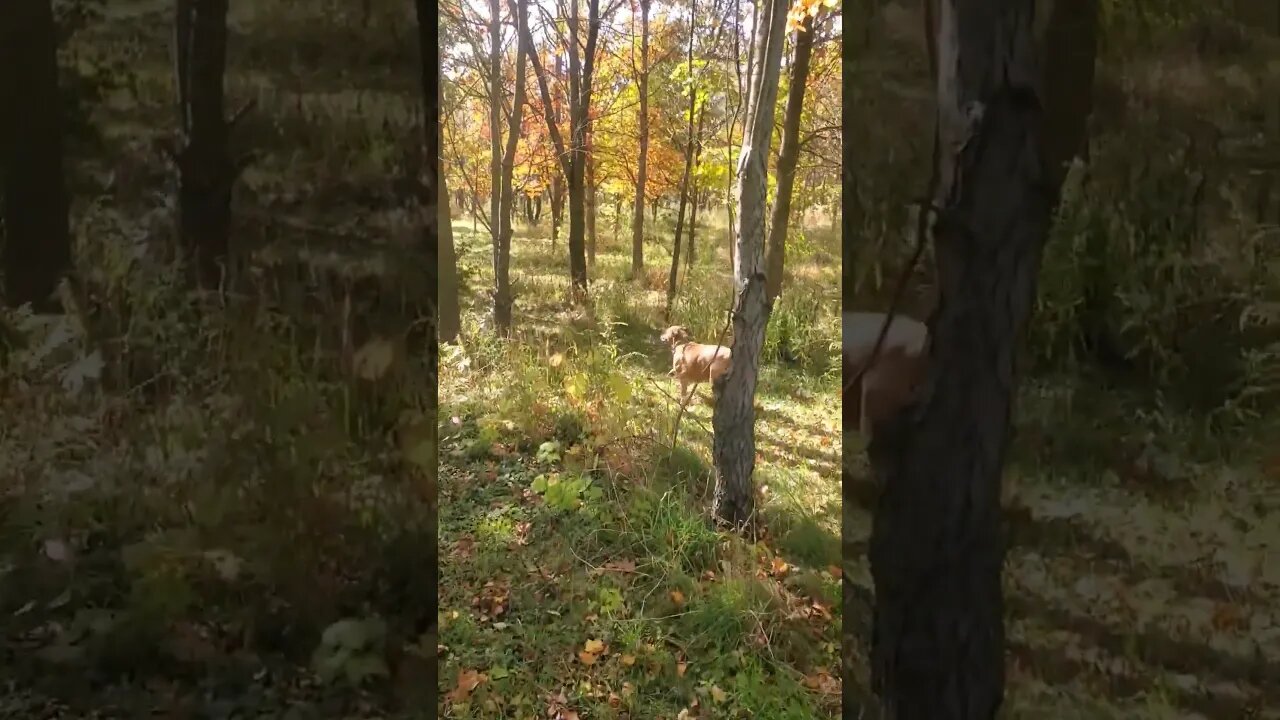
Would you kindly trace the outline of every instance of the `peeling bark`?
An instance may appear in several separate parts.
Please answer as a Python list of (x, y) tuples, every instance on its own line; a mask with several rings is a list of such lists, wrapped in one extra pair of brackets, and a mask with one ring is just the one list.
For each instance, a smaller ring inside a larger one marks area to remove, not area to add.
[(1005, 678), (1001, 570), (1005, 549), (1000, 524), (1000, 487), (1011, 424), (1017, 344), (1032, 310), (1042, 249), (1049, 225), (1050, 195), (1042, 153), (1042, 112), (1035, 59), (1032, 0), (941, 0), (938, 15), (938, 86), (942, 168), (938, 193), (943, 203), (934, 227), (940, 298), (930, 321), (929, 374), (913, 406), (875, 430), (869, 453), (882, 489), (873, 526), (870, 555), (876, 591), (872, 659), (873, 684), (891, 718), (936, 720), (994, 718), (1002, 702)]

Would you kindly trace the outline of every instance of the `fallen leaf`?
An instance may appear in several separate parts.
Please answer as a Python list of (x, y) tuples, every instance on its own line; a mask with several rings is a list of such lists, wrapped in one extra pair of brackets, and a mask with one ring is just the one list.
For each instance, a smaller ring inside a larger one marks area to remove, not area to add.
[(584, 649), (588, 652), (595, 654), (602, 654), (605, 647), (603, 641), (596, 639), (588, 639), (584, 645)]
[(674, 590), (669, 594), (674, 604), (678, 607), (682, 607), (685, 603), (685, 595), (679, 590)]
[(457, 703), (465, 701), (474, 690), (474, 689), (487, 680), (487, 676), (473, 669), (460, 669), (458, 675), (457, 684), (455, 688), (446, 695), (450, 702)]
[(620, 657), (622, 663), (626, 666), (630, 666), (634, 665), (636, 661), (636, 657), (634, 655), (624, 654)]

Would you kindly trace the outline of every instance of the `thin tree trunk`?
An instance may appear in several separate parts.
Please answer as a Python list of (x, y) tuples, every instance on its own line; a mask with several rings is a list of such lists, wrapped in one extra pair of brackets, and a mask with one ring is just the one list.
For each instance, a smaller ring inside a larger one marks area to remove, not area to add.
[(644, 217), (645, 189), (647, 180), (647, 159), (649, 140), (648, 95), (649, 61), (649, 12), (651, 0), (640, 0), (641, 14), (641, 67), (638, 79), (639, 105), (639, 151), (635, 201), (632, 225), (632, 260), (631, 271), (632, 277), (638, 277), (643, 273)]
[(752, 74), (751, 102), (738, 170), (739, 227), (734, 277), (737, 290), (732, 320), (734, 337), (732, 370), (715, 383), (719, 390), (713, 414), (713, 454), (716, 476), (713, 504), (715, 517), (732, 527), (743, 527), (753, 519), (755, 495), (752, 478), (756, 453), (754, 430), (754, 400), (759, 362), (770, 310), (766, 297), (765, 278), (763, 262), (767, 182), (767, 167), (778, 88), (787, 8), (787, 0), (770, 0), (764, 7), (757, 30), (760, 52), (756, 60), (760, 71)]
[[(553, 106), (545, 72), (536, 52), (530, 54), (544, 107), (544, 114), (550, 136), (566, 178), (569, 201), (569, 224), (568, 239), (572, 293), (575, 299), (585, 296), (588, 288), (588, 278), (585, 248), (586, 223), (585, 176), (585, 161), (589, 128), (589, 111), (600, 20), (599, 0), (587, 0), (588, 13), (585, 47), (580, 57), (579, 50), (582, 32), (578, 1), (574, 0), (570, 6), (569, 29), (569, 100), (570, 132), (569, 143), (565, 144), (553, 115)], [(525, 27), (526, 45), (533, 47), (532, 35)]]
[[(499, 198), (496, 216), (491, 223), (491, 228), (495, 228), (494, 257), (495, 285), (493, 297), (495, 328), (501, 336), (509, 335), (511, 329), (513, 300), (510, 285), (510, 252), (515, 211), (513, 180), (515, 159), (520, 132), (523, 107), (525, 102), (525, 63), (529, 50), (524, 29), (526, 22), (527, 0), (511, 0), (518, 26), (514, 94), (507, 130), (505, 150), (499, 159), (498, 170), (494, 185), (494, 195)], [(501, 97), (498, 93), (502, 87), (499, 44), (494, 45), (494, 57), (499, 60), (494, 66), (491, 87), (495, 93), (491, 101), (495, 117), (500, 117)], [(490, 38), (500, 44), (500, 0), (491, 0), (491, 9), (494, 31)], [(501, 129), (496, 125), (492, 129), (495, 145)]]
[[(691, 210), (690, 214), (689, 235), (686, 257), (686, 276), (696, 259), (696, 222), (698, 206), (699, 192), (696, 175), (690, 175), (690, 184)], [(702, 146), (702, 133), (707, 110), (705, 104), (700, 112), (695, 136), (696, 142), (693, 158), (692, 168), (698, 168)]]
[(424, 130), (426, 135), (427, 161), (435, 168), (437, 206), (435, 210), (436, 225), (434, 229), (430, 227), (431, 208), (427, 208), (427, 221), (423, 225), (430, 255), (436, 255), (436, 261), (428, 266), (437, 270), (436, 316), (436, 339), (438, 343), (451, 343), (457, 338), (461, 327), (457, 259), (453, 239), (449, 195), (440, 148), (442, 147), (442, 127), (437, 118), (433, 132), (431, 118), (436, 116), (427, 99), (435, 93), (437, 109), (442, 103), (442, 84), (438, 82), (439, 50), (435, 49), (435, 65), (428, 58), (427, 52), (435, 37), (435, 29), (432, 24), (437, 22), (434, 5), (427, 0), (417, 0), (416, 5), (420, 48), (422, 55), (421, 72), (426, 119)]
[(562, 223), (564, 208), (564, 189), (562, 175), (557, 171), (552, 180), (551, 197), (550, 196), (552, 224), (551, 245), (553, 252), (556, 248), (559, 229)]
[(590, 267), (594, 267), (597, 246), (596, 223), (597, 218), (596, 187), (594, 175), (595, 163), (593, 152), (591, 131), (588, 131), (586, 144), (587, 152), (585, 157), (586, 167), (586, 186), (585, 195), (586, 215), (587, 261)]
[(502, 184), (503, 162), (502, 133), (502, 94), (504, 86), (501, 63), (502, 53), (501, 0), (489, 0), (489, 86), (491, 94), (489, 100), (490, 166), (489, 223), (492, 268), (494, 272), (493, 313), (495, 328), (499, 335), (508, 335), (510, 327), (510, 304), (508, 277), (502, 254), (502, 207), (503, 195)]
[(794, 61), (792, 65), (788, 97), (784, 116), (780, 154), (778, 162), (776, 195), (771, 215), (766, 259), (767, 301), (772, 304), (781, 291), (784, 272), (785, 250), (795, 177), (799, 156), (799, 129), (813, 45), (813, 16), (806, 16), (796, 34)]
[(695, 141), (695, 120), (697, 89), (693, 79), (693, 54), (695, 33), (693, 20), (696, 16), (696, 0), (691, 2), (689, 34), (687, 49), (687, 69), (689, 80), (689, 101), (687, 127), (687, 141), (684, 153), (685, 161), (681, 182), (673, 242), (673, 251), (671, 260), (664, 313), (664, 322), (669, 322), (677, 288), (678, 270), (681, 257), (681, 243), (685, 211), (688, 202), (689, 186), (691, 176)]
[(0, 3), (0, 164), (4, 227), (3, 258), (6, 300), (12, 307), (30, 303), (36, 312), (52, 312), (58, 305), (52, 296), (72, 263), (68, 218), (69, 200), (64, 178), (63, 106), (58, 84), (57, 35), (50, 0), (6, 0)]
[(186, 72), (185, 78), (175, 78), (179, 91), (187, 92), (186, 97), (180, 97), (181, 115), (186, 144), (175, 156), (179, 174), (179, 229), (199, 285), (207, 290), (219, 287), (229, 254), (232, 187), (242, 167), (231, 159), (228, 141), (231, 127), (224, 115), (224, 78), (226, 59), (226, 34), (227, 0), (181, 0), (174, 30), (188, 34), (176, 37), (178, 57), (175, 69)]
[(940, 293), (930, 324), (929, 375), (914, 406), (875, 430), (869, 452), (881, 489), (869, 552), (875, 588), (872, 679), (890, 718), (994, 719), (1002, 702), (1005, 663), (1001, 574), (1005, 546), (1000, 529), (1001, 474), (1009, 437), (1017, 341), (1030, 315), (1050, 210), (1040, 133), (1042, 115), (1034, 53), (1033, 0), (1004, 0), (983, 4), (959, 0), (941, 0), (938, 12), (938, 124), (943, 170), (938, 176), (942, 206), (934, 227)]

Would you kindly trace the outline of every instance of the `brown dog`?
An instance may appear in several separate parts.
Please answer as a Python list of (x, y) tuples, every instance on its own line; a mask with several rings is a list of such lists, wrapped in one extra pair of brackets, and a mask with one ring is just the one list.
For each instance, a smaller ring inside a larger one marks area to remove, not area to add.
[(915, 319), (895, 314), (877, 356), (870, 358), (886, 317), (883, 313), (847, 312), (842, 315), (842, 347), (844, 382), (851, 383), (859, 371), (866, 367), (860, 380), (845, 389), (843, 401), (843, 424), (854, 428), (868, 437), (874, 432), (874, 426), (901, 410), (913, 399), (916, 388), (923, 378), (926, 367), (928, 340), (928, 327)]
[(690, 394), (689, 388), (696, 383), (711, 383), (728, 372), (731, 367), (731, 351), (728, 347), (691, 342), (688, 328), (678, 325), (667, 328), (660, 336), (660, 340), (672, 349), (672, 367), (668, 374), (676, 377), (680, 384), (681, 403), (687, 402)]

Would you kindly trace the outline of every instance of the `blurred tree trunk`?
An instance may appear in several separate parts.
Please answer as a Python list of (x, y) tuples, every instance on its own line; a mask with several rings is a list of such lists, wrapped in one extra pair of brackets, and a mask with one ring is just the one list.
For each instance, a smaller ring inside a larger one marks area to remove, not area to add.
[(59, 305), (53, 297), (62, 278), (71, 268), (71, 250), (68, 214), (69, 202), (64, 175), (63, 103), (58, 84), (57, 34), (50, 0), (5, 0), (0, 3), (0, 170), (3, 174), (3, 259), (6, 300), (12, 307), (28, 303), (38, 312), (52, 312)]
[[(699, 189), (696, 174), (690, 176), (690, 198), (691, 205), (688, 244), (686, 254), (686, 277), (696, 259), (696, 221), (699, 202)], [(696, 142), (694, 150), (692, 168), (696, 169), (700, 162), (703, 129), (707, 112), (705, 102), (700, 111), (695, 138)]]
[[(430, 190), (426, 199), (424, 231), (429, 258), (429, 271), (435, 270), (436, 300), (436, 338), (438, 343), (449, 343), (456, 339), (460, 331), (460, 308), (457, 261), (453, 240), (449, 195), (440, 148), (442, 144), (442, 128), (435, 110), (442, 104), (442, 86), (439, 82), (439, 48), (431, 48), (436, 36), (437, 15), (434, 2), (427, 0), (416, 0), (416, 4), (421, 60), (421, 76), (425, 115), (424, 127), (429, 177), (433, 172), (438, 187), (436, 193), (438, 207), (433, 210), (430, 206)], [(432, 352), (438, 352), (438, 345), (431, 343)], [(428, 367), (436, 368), (436, 363), (433, 357)], [(430, 103), (433, 96), (437, 101), (434, 109)], [(436, 224), (433, 230), (431, 223), (434, 216)], [(430, 57), (436, 57), (433, 66)]]
[(796, 169), (799, 158), (799, 132), (813, 43), (813, 17), (806, 15), (796, 34), (794, 60), (792, 64), (787, 103), (784, 116), (780, 154), (777, 169), (777, 184), (775, 200), (771, 214), (767, 247), (766, 269), (768, 302), (772, 303), (781, 292), (784, 270), (785, 248)]
[(226, 54), (228, 0), (177, 0), (175, 23), (175, 82), (177, 87), (183, 147), (172, 155), (179, 174), (178, 212), (181, 238), (198, 286), (211, 291), (220, 287), (229, 257), (232, 186), (248, 162), (249, 156), (233, 161), (229, 147), (229, 133), (248, 109), (248, 104), (229, 120), (224, 116), (224, 81)]
[(1044, 152), (1046, 172), (1056, 206), (1070, 164), (1076, 156), (1088, 159), (1088, 123), (1093, 107), (1095, 70), (1098, 42), (1098, 0), (1055, 0), (1046, 29), (1043, 84), (1045, 100)]
[(934, 228), (940, 296), (930, 322), (929, 375), (914, 406), (875, 430), (869, 452), (881, 489), (872, 532), (870, 559), (876, 589), (871, 678), (890, 718), (943, 720), (995, 718), (1002, 701), (1005, 678), (1001, 569), (1005, 553), (1000, 520), (1001, 477), (1011, 425), (1016, 347), (1034, 303), (1041, 252), (1048, 231), (1051, 201), (1042, 154), (1042, 106), (1036, 90), (1041, 79), (1036, 65), (1033, 26), (1034, 0), (941, 0), (937, 13), (938, 133), (941, 139), (939, 197), (943, 201)]
[(763, 264), (766, 213), (767, 169), (777, 98), (788, 1), (772, 0), (764, 4), (755, 30), (760, 51), (755, 60), (757, 70), (751, 74), (751, 86), (741, 154), (738, 164), (738, 237), (734, 272), (736, 295), (733, 311), (733, 369), (715, 383), (718, 397), (713, 412), (713, 456), (717, 479), (713, 497), (714, 514), (720, 521), (734, 527), (744, 527), (755, 515), (753, 478), (756, 450), (754, 431), (754, 401), (760, 356), (770, 312)]
[[(1089, 152), (1088, 123), (1093, 111), (1096, 56), (1098, 47), (1099, 8), (1097, 0), (1056, 0), (1045, 28), (1044, 70), (1045, 106), (1044, 149), (1046, 173), (1054, 210), (1058, 207), (1064, 182), (1073, 160), (1078, 157), (1087, 162)], [(1083, 354), (1113, 368), (1123, 364), (1123, 353), (1118, 349), (1113, 328), (1108, 327), (1114, 287), (1108, 260), (1109, 243), (1104, 234), (1091, 231), (1081, 263), (1082, 306), (1078, 318), (1078, 348)]]
[(597, 208), (597, 200), (595, 178), (595, 162), (592, 145), (592, 135), (589, 128), (587, 135), (585, 194), (586, 213), (587, 257), (588, 266), (594, 267), (595, 263), (597, 237), (596, 232)]
[(649, 140), (648, 95), (649, 63), (649, 13), (651, 0), (639, 0), (641, 11), (641, 63), (637, 79), (639, 98), (639, 114), (638, 163), (635, 200), (632, 227), (632, 255), (631, 274), (633, 278), (638, 277), (643, 271), (644, 217), (645, 191), (647, 180), (647, 159)]

